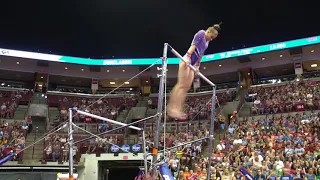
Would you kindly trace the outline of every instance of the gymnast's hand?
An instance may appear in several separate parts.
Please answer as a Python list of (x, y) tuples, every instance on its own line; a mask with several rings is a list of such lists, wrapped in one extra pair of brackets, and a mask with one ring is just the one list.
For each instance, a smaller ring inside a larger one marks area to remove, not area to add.
[(196, 71), (195, 72), (196, 74), (199, 73), (200, 66), (194, 65), (194, 67)]
[(186, 62), (186, 64), (187, 66), (191, 64), (191, 58), (187, 55), (186, 54), (183, 58)]

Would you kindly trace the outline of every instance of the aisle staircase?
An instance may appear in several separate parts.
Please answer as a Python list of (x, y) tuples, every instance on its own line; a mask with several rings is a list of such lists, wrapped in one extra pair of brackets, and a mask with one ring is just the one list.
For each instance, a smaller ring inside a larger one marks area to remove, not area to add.
[(24, 120), (28, 110), (28, 105), (18, 105), (18, 106), (15, 111), (14, 116), (13, 120), (14, 119), (19, 120)]
[(123, 122), (124, 124), (127, 114), (128, 114), (128, 110), (122, 110), (118, 115), (116, 119), (116, 121), (121, 122)]
[(137, 107), (147, 107), (148, 105), (148, 101), (149, 97), (147, 96), (144, 97), (142, 96), (138, 98), (138, 102), (136, 106)]
[(251, 108), (253, 104), (252, 102), (246, 102), (242, 107), (239, 112), (239, 116), (241, 117), (245, 117), (250, 116)]
[(56, 107), (48, 107), (48, 116), (49, 120), (48, 124), (49, 123), (48, 127), (49, 129), (51, 124), (52, 125), (60, 122), (59, 117), (59, 113), (60, 115), (59, 109)]
[(34, 93), (32, 97), (32, 99), (31, 103), (36, 104), (46, 104), (46, 95), (43, 93)]
[[(25, 143), (25, 147), (26, 147), (32, 144), (43, 136), (45, 132), (45, 117), (33, 117), (32, 121), (33, 127), (33, 129), (31, 133), (27, 135), (27, 137)], [(23, 158), (24, 163), (29, 163), (38, 162), (43, 159), (44, 146), (43, 141), (40, 141), (27, 149), (24, 151)]]
[[(44, 146), (43, 141), (42, 141), (30, 147), (24, 151), (23, 158), (24, 163), (40, 162), (39, 161), (43, 159)], [(27, 137), (25, 143), (25, 145), (26, 147), (35, 142), (35, 133), (30, 133)], [(43, 135), (43, 134), (38, 133), (36, 139), (37, 139)]]

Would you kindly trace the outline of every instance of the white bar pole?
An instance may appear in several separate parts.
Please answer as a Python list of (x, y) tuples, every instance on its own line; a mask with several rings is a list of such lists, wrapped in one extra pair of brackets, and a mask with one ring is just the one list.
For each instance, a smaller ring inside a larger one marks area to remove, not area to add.
[[(158, 100), (157, 113), (159, 114), (158, 118), (155, 123), (156, 125), (154, 133), (154, 144), (153, 148), (157, 149), (157, 152), (159, 149), (159, 144), (161, 124), (163, 112), (163, 106), (166, 106), (166, 104), (163, 104), (164, 91), (164, 87), (165, 83), (164, 84), (167, 68), (167, 51), (168, 45), (166, 42), (164, 45), (162, 61), (162, 72), (161, 72), (159, 88), (158, 95)], [(157, 170), (156, 168), (153, 168), (152, 173), (152, 180), (156, 180)], [(152, 159), (152, 163), (157, 162), (158, 158), (158, 154), (154, 154)]]
[(194, 67), (190, 64), (184, 59), (183, 58), (178, 52), (169, 45), (167, 46), (169, 47), (171, 52), (176, 56), (185, 62), (189, 67), (191, 69), (195, 72), (196, 72), (198, 76), (204, 80), (209, 84), (212, 86), (214, 86), (216, 85), (212, 82), (201, 73), (196, 70), (195, 67)]
[(143, 141), (143, 151), (144, 161), (145, 175), (145, 179), (148, 179), (148, 172), (147, 159), (147, 155), (148, 155), (146, 151), (146, 142), (145, 131), (142, 131)]
[[(80, 114), (91, 117), (97, 119), (109, 122), (110, 123), (119, 125), (124, 126), (128, 125), (127, 124), (116, 121), (109, 119), (103, 117), (88, 113), (83, 111), (78, 110), (74, 110), (79, 114)], [(140, 131), (143, 129), (133, 126), (129, 126), (129, 128), (134, 129)]]
[(70, 107), (69, 112), (69, 121), (68, 128), (69, 126), (68, 132), (69, 154), (69, 179), (72, 180), (73, 180), (73, 132), (72, 115), (72, 110)]
[(209, 147), (208, 162), (207, 175), (207, 179), (210, 179), (211, 175), (211, 169), (212, 159), (212, 155), (214, 147), (213, 148), (214, 142), (214, 133), (215, 113), (216, 95), (216, 87), (213, 87), (212, 95), (211, 108), (210, 128), (209, 133)]

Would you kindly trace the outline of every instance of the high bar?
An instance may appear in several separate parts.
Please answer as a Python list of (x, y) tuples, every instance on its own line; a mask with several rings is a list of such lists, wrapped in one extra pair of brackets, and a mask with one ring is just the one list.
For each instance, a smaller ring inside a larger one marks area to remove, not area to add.
[(190, 64), (184, 59), (183, 58), (176, 50), (172, 48), (172, 46), (168, 44), (169, 50), (176, 56), (185, 62), (189, 67), (191, 69), (196, 73), (204, 80), (209, 84), (214, 87), (217, 86), (214, 83), (207, 78), (201, 73), (196, 70), (195, 67), (194, 67)]
[[(73, 109), (71, 110), (75, 111), (80, 114), (91, 117), (97, 119), (104, 121), (106, 121), (110, 123), (119, 125), (124, 126), (128, 125), (127, 124), (116, 121), (109, 119), (103, 117), (88, 113), (83, 111)], [(129, 128), (134, 129), (140, 131), (143, 129), (133, 126), (129, 126)]]

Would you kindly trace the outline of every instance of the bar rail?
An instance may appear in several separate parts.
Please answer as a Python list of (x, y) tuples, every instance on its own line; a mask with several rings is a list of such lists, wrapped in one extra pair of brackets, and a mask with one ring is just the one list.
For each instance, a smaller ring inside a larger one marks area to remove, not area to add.
[(196, 74), (197, 72), (197, 75), (209, 84), (214, 87), (216, 87), (216, 85), (201, 73), (197, 70), (196, 69), (196, 68), (186, 61), (172, 46), (168, 44), (168, 47), (171, 52), (176, 56), (182, 60), (182, 61), (188, 65), (190, 69), (194, 71)]

